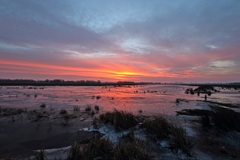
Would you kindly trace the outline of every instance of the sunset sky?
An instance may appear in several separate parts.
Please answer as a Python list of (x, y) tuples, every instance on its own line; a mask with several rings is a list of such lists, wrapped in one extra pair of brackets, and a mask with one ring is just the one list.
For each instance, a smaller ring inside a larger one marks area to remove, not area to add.
[(126, 81), (193, 82), (233, 82), (240, 81), (240, 0), (234, 0), (0, 0), (0, 79), (53, 79), (78, 80)]

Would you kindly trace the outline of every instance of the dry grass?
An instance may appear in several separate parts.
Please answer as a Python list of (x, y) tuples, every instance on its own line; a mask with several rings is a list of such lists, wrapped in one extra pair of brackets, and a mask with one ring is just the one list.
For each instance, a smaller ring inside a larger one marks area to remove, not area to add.
[(140, 141), (139, 139), (135, 138), (134, 130), (131, 130), (127, 135), (123, 136), (119, 142), (116, 146), (113, 151), (113, 160), (148, 160), (152, 159), (151, 155), (148, 152), (145, 147), (144, 142)]
[(187, 137), (186, 132), (183, 130), (184, 129), (176, 126), (172, 126), (171, 128), (170, 135), (170, 146), (172, 150), (174, 150), (178, 151), (180, 149), (189, 156), (191, 156), (193, 153), (193, 149), (194, 145), (195, 145), (191, 139)]
[(101, 160), (148, 160), (152, 158), (150, 156), (144, 147), (143, 143), (133, 137), (132, 142), (125, 138), (123, 139), (115, 146), (107, 139), (104, 139), (99, 136), (96, 136), (90, 143), (86, 145), (81, 147), (79, 144), (74, 144), (71, 149), (68, 158), (68, 160), (80, 160), (78, 159), (85, 160)]
[(137, 117), (132, 114), (133, 113), (129, 113), (122, 111), (115, 110), (112, 112), (107, 112), (99, 116), (100, 120), (105, 123), (109, 123), (114, 126), (117, 131), (121, 131), (122, 130), (128, 129), (137, 125), (138, 123)]
[(110, 160), (112, 155), (113, 146), (111, 142), (107, 139), (101, 139), (101, 137), (97, 136), (89, 143), (85, 147), (81, 148), (80, 145), (76, 144), (72, 146), (70, 153), (68, 157), (68, 160), (80, 160), (78, 159), (85, 160), (92, 160), (99, 157), (100, 158), (106, 160)]
[(177, 151), (180, 149), (188, 155), (191, 156), (192, 154), (192, 150), (194, 146), (194, 144), (187, 136), (185, 131), (180, 127), (178, 127), (173, 124), (172, 124), (162, 117), (155, 117), (151, 119), (148, 119), (144, 122), (142, 126), (144, 130), (154, 138), (163, 140), (165, 139), (170, 141), (170, 146), (171, 150), (176, 151)]
[(142, 126), (145, 130), (146, 132), (155, 137), (158, 139), (163, 139), (168, 137), (170, 133), (171, 125), (165, 118), (161, 117), (153, 117), (155, 118), (145, 120), (143, 124), (142, 125)]

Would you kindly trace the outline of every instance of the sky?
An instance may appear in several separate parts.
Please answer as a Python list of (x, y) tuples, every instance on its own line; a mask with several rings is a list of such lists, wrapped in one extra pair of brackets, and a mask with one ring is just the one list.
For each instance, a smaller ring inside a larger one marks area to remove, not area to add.
[(240, 82), (240, 0), (129, 0), (20, 0), (0, 0), (0, 79), (39, 79), (90, 80), (113, 81), (177, 82)]

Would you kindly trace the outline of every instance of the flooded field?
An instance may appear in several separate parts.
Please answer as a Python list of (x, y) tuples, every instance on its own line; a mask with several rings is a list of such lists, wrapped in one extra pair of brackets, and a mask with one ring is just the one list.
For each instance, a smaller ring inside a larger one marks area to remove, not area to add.
[[(113, 144), (123, 137), (127, 134), (134, 130), (134, 135), (142, 140), (145, 145), (150, 145), (151, 153), (157, 159), (214, 159), (239, 158), (240, 135), (239, 118), (240, 92), (236, 89), (228, 89), (219, 87), (215, 87), (211, 94), (206, 93), (195, 90), (194, 93), (186, 93), (186, 90), (196, 89), (197, 87), (178, 85), (129, 85), (124, 86), (80, 86), (76, 87), (54, 86), (0, 86), (0, 158), (4, 158), (9, 155), (17, 159), (35, 159), (36, 152), (40, 154), (39, 150), (44, 149), (49, 159), (66, 159), (70, 152), (71, 145), (77, 143), (83, 146), (91, 140), (92, 140), (96, 133), (100, 134), (106, 139), (110, 139)], [(147, 130), (169, 135), (164, 139), (153, 140), (151, 136), (142, 127), (151, 127)], [(177, 144), (177, 152), (172, 152), (171, 146), (176, 148), (176, 144), (173, 144), (174, 136)], [(125, 128), (119, 132), (113, 128), (113, 125)], [(165, 123), (166, 126), (165, 130), (161, 128), (161, 123)], [(112, 127), (109, 123), (103, 124), (104, 119), (112, 123)], [(158, 119), (154, 123), (154, 117), (165, 117)], [(185, 141), (176, 141), (179, 136)], [(101, 121), (101, 116), (104, 117)], [(161, 129), (155, 129), (157, 127)]]
[[(74, 106), (78, 106), (83, 109), (89, 106), (93, 106), (98, 105), (102, 111), (106, 111), (113, 110), (114, 108), (135, 113), (142, 111), (143, 113), (148, 115), (159, 114), (175, 115), (175, 111), (186, 109), (194, 109), (207, 107), (203, 101), (204, 99), (204, 94), (196, 95), (185, 94), (185, 90), (190, 87), (187, 86), (175, 85), (145, 85), (141, 86), (127, 86), (117, 87), (109, 86), (111, 87), (93, 86), (67, 87), (52, 86), (46, 87), (23, 87), (13, 86), (9, 87), (5, 86), (0, 89), (0, 107), (23, 108), (29, 108), (34, 109), (44, 103), (47, 108), (59, 110), (61, 109), (72, 110)], [(230, 103), (238, 105), (240, 104), (240, 93), (238, 90), (217, 88), (215, 89), (221, 92), (216, 92), (207, 97), (207, 100), (215, 102), (226, 103)], [(185, 99), (191, 101), (177, 104), (175, 99)]]

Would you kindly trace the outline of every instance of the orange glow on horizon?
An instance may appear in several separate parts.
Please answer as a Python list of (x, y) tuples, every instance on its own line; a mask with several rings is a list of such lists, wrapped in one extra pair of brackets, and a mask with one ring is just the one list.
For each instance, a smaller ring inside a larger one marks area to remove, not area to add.
[[(73, 76), (71, 75), (77, 76), (96, 77), (96, 78), (101, 77), (106, 79), (117, 80), (127, 80), (129, 77), (134, 76), (143, 76), (147, 74), (145, 74), (138, 71), (133, 71), (133, 69), (129, 68), (129, 69), (125, 66), (121, 65), (117, 65), (116, 69), (108, 69), (108, 68), (104, 66), (103, 68), (85, 68), (81, 67), (63, 66), (59, 65), (47, 64), (37, 62), (37, 63), (22, 61), (16, 61), (0, 60), (0, 65), (4, 65), (5, 68), (12, 70), (12, 72), (17, 73), (37, 74), (44, 75), (44, 74), (51, 75), (56, 75)], [(121, 71), (123, 70), (120, 68), (124, 68), (125, 71)]]
[(113, 63), (108, 62), (100, 65), (95, 63), (96, 62), (91, 61), (91, 67), (80, 67), (82, 66), (76, 67), (77, 66), (51, 64), (36, 62), (37, 63), (26, 61), (20, 61), (0, 60), (0, 66), (5, 69), (1, 72), (8, 73), (31, 74), (43, 75), (60, 76), (70, 77), (73, 76), (86, 79), (102, 79), (114, 81), (118, 80), (125, 81), (140, 81), (144, 77), (156, 78), (167, 77), (171, 78), (184, 77), (199, 77), (191, 70), (186, 70), (184, 75), (180, 74), (171, 72), (167, 70), (162, 70), (160, 69), (156, 71), (149, 71), (149, 68), (156, 68), (156, 66), (149, 64), (148, 68), (143, 68), (121, 64)]

